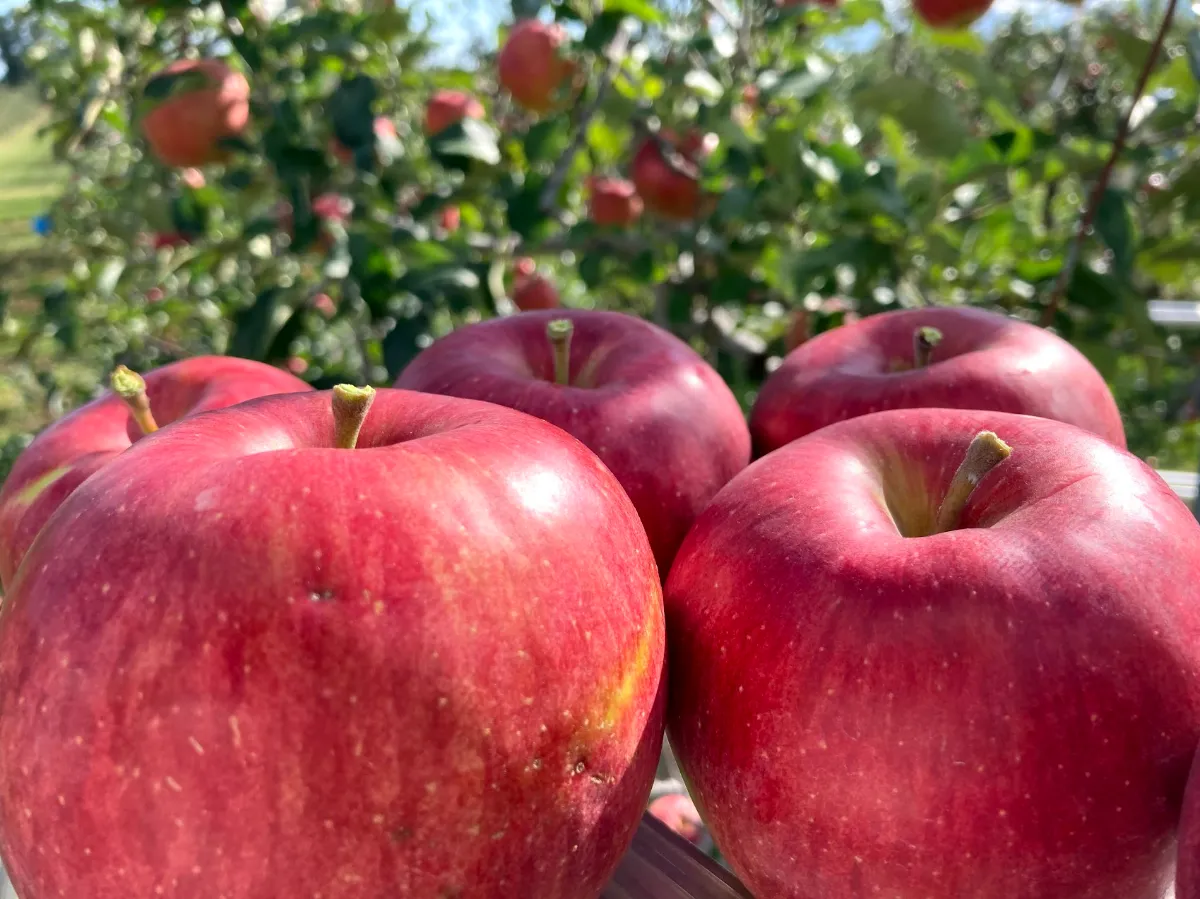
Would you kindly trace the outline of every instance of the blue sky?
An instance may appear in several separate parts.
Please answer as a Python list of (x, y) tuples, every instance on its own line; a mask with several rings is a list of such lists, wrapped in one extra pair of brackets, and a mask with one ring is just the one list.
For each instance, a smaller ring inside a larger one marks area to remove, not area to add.
[[(453, 58), (466, 50), (474, 41), (492, 41), (498, 26), (510, 16), (510, 4), (505, 0), (402, 0), (430, 19), (439, 42), (445, 49), (446, 57)], [(979, 25), (983, 29), (1018, 10), (1023, 10), (1035, 15), (1037, 19), (1051, 26), (1066, 22), (1077, 13), (1056, 0), (996, 0), (992, 10)], [(17, 0), (0, 0), (0, 12), (17, 6)], [(1089, 0), (1089, 5), (1099, 4), (1106, 0)], [(904, 0), (898, 0), (888, 5), (900, 6)]]

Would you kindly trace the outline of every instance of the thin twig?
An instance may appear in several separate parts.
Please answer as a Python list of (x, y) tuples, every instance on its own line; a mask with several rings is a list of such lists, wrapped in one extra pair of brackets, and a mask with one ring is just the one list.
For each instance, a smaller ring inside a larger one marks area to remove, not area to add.
[(741, 5), (742, 14), (737, 36), (739, 51), (744, 62), (749, 64), (752, 56), (752, 49), (751, 44), (754, 19), (752, 12), (754, 0), (742, 0)]
[(608, 66), (596, 88), (596, 92), (591, 104), (583, 111), (574, 126), (574, 134), (571, 142), (544, 185), (540, 198), (540, 207), (545, 214), (550, 215), (555, 211), (558, 193), (574, 160), (586, 139), (589, 121), (598, 113), (606, 94), (622, 64), (631, 38), (630, 30), (624, 22), (607, 48)]
[(1131, 130), (1131, 122), (1134, 111), (1145, 90), (1160, 53), (1174, 16), (1177, 0), (1169, 0), (1161, 25), (1142, 69), (1128, 108), (1121, 123), (1107, 161), (1094, 186), (1084, 213), (1079, 222), (1064, 265), (1060, 272), (1041, 320), (1042, 327), (1047, 327), (1052, 324), (1082, 254), (1083, 245), (1092, 227), (1113, 171)]

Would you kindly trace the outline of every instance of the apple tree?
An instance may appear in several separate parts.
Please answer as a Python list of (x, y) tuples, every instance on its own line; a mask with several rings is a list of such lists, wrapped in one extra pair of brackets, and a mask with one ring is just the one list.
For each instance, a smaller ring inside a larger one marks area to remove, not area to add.
[[(904, 305), (971, 303), (1050, 325), (1084, 350), (1112, 384), (1126, 414), (1131, 448), (1167, 467), (1193, 464), (1199, 340), (1158, 330), (1145, 314), (1147, 297), (1187, 298), (1200, 275), (1200, 145), (1195, 128), (1200, 41), (1176, 24), (1157, 53), (1160, 7), (1080, 12), (1056, 27), (1021, 16), (974, 31), (934, 30), (873, 0), (827, 3), (706, 0), (516, 0), (495, 43), (453, 67), (440, 61), (429, 33), (409, 11), (377, 0), (316, 0), (270, 6), (245, 0), (99, 3), (32, 1), (22, 14), (38, 36), (25, 58), (53, 113), (49, 129), (71, 179), (52, 213), (51, 268), (38, 277), (39, 301), (7, 326), (23, 350), (13, 378), (52, 415), (91, 396), (116, 361), (141, 369), (204, 351), (228, 353), (282, 365), (322, 386), (342, 381), (388, 384), (419, 350), (460, 323), (556, 303), (628, 310), (671, 328), (705, 354), (746, 403), (790, 346), (849, 319)], [(167, 165), (148, 124), (156, 109), (204, 85), (162, 71), (177, 60), (220, 58), (248, 85), (248, 125), (215, 140), (202, 165)], [(1075, 242), (1077, 224), (1089, 215), (1092, 226)]]

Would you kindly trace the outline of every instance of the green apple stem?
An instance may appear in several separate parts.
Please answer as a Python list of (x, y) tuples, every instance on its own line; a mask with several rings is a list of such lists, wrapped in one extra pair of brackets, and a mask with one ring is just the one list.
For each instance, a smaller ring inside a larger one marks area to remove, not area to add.
[(333, 388), (332, 407), (335, 425), (335, 446), (340, 449), (356, 449), (360, 432), (375, 396), (373, 387), (357, 387), (340, 383)]
[(914, 360), (916, 368), (925, 368), (930, 362), (932, 353), (934, 348), (941, 342), (943, 335), (941, 331), (933, 327), (920, 327), (914, 333)]
[(556, 319), (549, 322), (546, 327), (546, 334), (553, 348), (555, 382), (562, 386), (569, 386), (570, 380), (570, 349), (573, 332), (573, 322), (568, 319)]
[(149, 434), (158, 430), (158, 425), (152, 413), (144, 379), (137, 373), (122, 365), (118, 365), (111, 374), (111, 385), (114, 391), (127, 405), (135, 421), (143, 434)]
[(943, 533), (957, 528), (963, 510), (974, 489), (985, 475), (1011, 455), (1012, 448), (991, 431), (982, 431), (973, 438), (962, 463), (956, 471), (946, 495), (937, 513), (934, 533)]

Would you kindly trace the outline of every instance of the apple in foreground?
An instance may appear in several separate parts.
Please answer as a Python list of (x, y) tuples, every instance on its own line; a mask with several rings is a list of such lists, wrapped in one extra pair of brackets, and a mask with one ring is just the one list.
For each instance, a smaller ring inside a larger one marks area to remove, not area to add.
[(410, 363), (397, 382), (398, 387), (483, 400), (519, 409), (555, 424), (590, 447), (617, 477), (637, 508), (664, 579), (674, 554), (696, 515), (731, 477), (747, 465), (750, 449), (748, 432), (737, 400), (715, 371), (684, 342), (653, 324), (623, 313), (591, 310), (522, 313), (465, 326), (429, 346)]
[(338, 387), (334, 391), (271, 397), (183, 421), (141, 442), (76, 491), (31, 550), (0, 616), (0, 851), (22, 899), (162, 897), (184, 899), (291, 897), (596, 899), (632, 839), (650, 792), (662, 742), (664, 627), (659, 578), (635, 510), (611, 474), (582, 444), (544, 422), (499, 406), (409, 392)]
[(995, 410), (1054, 419), (1088, 429), (1124, 449), (1125, 438), (1119, 410), (1102, 376), (1077, 349), (1047, 330), (979, 308), (938, 307), (880, 313), (825, 332), (801, 344), (765, 382), (751, 412), (750, 425), (756, 451), (760, 456), (831, 423), (885, 409), (924, 407)]
[(230, 357), (202, 356), (173, 363), (148, 372), (143, 379), (121, 368), (113, 385), (125, 393), (112, 392), (78, 409), (46, 428), (20, 456), (0, 489), (0, 587), (8, 588), (25, 553), (54, 511), (81, 484), (147, 433), (192, 414), (218, 409), (261, 396), (311, 390), (308, 384), (274, 367), (249, 360)]
[(666, 587), (670, 674), (669, 735), (690, 791), (718, 846), (754, 894), (779, 899), (855, 899), (874, 895), (948, 899), (1160, 899), (1171, 876), (1174, 832), (1200, 723), (1200, 527), (1157, 474), (1137, 458), (1084, 430), (1055, 421), (987, 411), (918, 409), (882, 412), (833, 425), (757, 461), (719, 493), (682, 545)]

